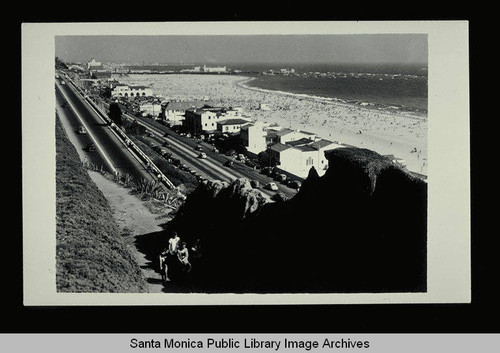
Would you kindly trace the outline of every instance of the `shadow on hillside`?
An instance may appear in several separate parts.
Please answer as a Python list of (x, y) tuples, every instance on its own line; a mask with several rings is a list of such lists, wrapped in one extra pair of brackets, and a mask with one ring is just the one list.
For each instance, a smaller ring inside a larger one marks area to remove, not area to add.
[(159, 255), (166, 245), (167, 239), (164, 231), (157, 231), (159, 232), (154, 232), (135, 236), (134, 244), (139, 252), (145, 255), (145, 259), (148, 261), (145, 268), (150, 268), (159, 274)]

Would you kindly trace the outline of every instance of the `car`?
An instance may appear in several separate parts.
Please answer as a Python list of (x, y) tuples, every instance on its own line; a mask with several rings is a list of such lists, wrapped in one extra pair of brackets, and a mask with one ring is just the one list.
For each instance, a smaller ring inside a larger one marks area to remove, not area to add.
[(84, 126), (79, 126), (78, 133), (81, 134), (86, 134), (87, 132)]
[(227, 160), (223, 165), (228, 167), (232, 167), (234, 163), (232, 160)]
[(279, 174), (275, 174), (274, 179), (275, 180), (282, 183), (286, 183), (287, 177), (286, 175), (282, 173), (277, 173)]
[(296, 180), (289, 180), (288, 184), (287, 185), (291, 188), (299, 190), (301, 186), (301, 182)]
[(272, 191), (276, 191), (278, 190), (278, 186), (274, 182), (270, 182), (266, 184), (265, 188)]
[(190, 172), (189, 173), (195, 176), (197, 175), (197, 174), (196, 170), (192, 169), (188, 171)]
[(260, 188), (260, 184), (259, 181), (255, 180), (252, 180), (250, 183), (253, 189), (254, 188)]
[(226, 152), (226, 156), (236, 156), (236, 151), (232, 150), (230, 150)]
[(268, 166), (261, 168), (261, 173), (269, 176), (272, 174), (273, 168), (269, 166)]
[(189, 167), (187, 166), (188, 165), (182, 164), (178, 167), (182, 170), (185, 171), (189, 171)]
[(197, 156), (202, 159), (207, 158), (207, 156), (205, 152), (202, 152)]
[(246, 165), (253, 168), (256, 168), (256, 163), (249, 159), (248, 158), (245, 162)]
[(237, 156), (237, 160), (244, 162), (246, 158), (243, 154), (238, 154)]
[(167, 141), (165, 141), (162, 145), (165, 147), (171, 147), (170, 143)]
[(215, 146), (213, 149), (213, 152), (218, 153), (219, 153), (219, 151)]
[(200, 151), (204, 150), (203, 149), (201, 145), (197, 145), (195, 148), (195, 150)]

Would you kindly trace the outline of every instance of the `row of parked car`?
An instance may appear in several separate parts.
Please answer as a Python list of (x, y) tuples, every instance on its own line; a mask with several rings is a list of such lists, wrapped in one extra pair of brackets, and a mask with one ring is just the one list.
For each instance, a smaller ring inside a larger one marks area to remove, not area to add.
[(300, 189), (301, 185), (301, 182), (292, 178), (288, 177), (287, 175), (283, 173), (279, 173), (279, 171), (274, 167), (270, 167), (268, 166), (261, 169), (261, 173), (271, 177), (275, 180), (282, 184), (294, 189)]
[(196, 170), (190, 168), (179, 159), (174, 157), (172, 153), (168, 152), (164, 147), (170, 147), (170, 144), (168, 142), (164, 142), (162, 146), (157, 145), (152, 147), (155, 152), (156, 152), (166, 159), (166, 161), (170, 163), (175, 167), (176, 167), (181, 170), (189, 173), (196, 177), (196, 179), (200, 182), (204, 180), (202, 176), (197, 174)]

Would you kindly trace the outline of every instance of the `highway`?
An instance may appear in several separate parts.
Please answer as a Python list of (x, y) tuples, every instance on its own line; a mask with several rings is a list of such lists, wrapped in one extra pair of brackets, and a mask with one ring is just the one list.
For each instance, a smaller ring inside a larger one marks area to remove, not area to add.
[[(131, 175), (136, 181), (144, 178), (151, 179), (152, 177), (133, 154), (121, 141), (113, 132), (110, 128), (68, 83), (62, 84), (60, 80), (56, 80), (56, 104), (58, 104), (58, 110), (62, 109), (72, 130), (76, 133), (77, 137), (86, 156), (91, 163), (101, 167), (108, 172), (113, 173), (117, 172), (124, 175)], [(91, 152), (85, 149), (90, 143), (94, 143), (97, 151)], [(86, 134), (78, 134), (78, 130), (80, 126), (84, 126), (87, 132)]]
[[(157, 145), (161, 146), (164, 142), (168, 142), (170, 146), (166, 147), (161, 147), (170, 152), (177, 158), (181, 159), (182, 163), (197, 171), (197, 173), (210, 180), (230, 181), (239, 178), (258, 181), (260, 185), (260, 190), (265, 196), (272, 197), (275, 193), (280, 192), (290, 197), (294, 196), (298, 191), (275, 181), (279, 191), (264, 190), (264, 186), (269, 182), (274, 181), (273, 179), (248, 166), (244, 163), (236, 160), (232, 157), (227, 156), (213, 151), (213, 146), (209, 143), (182, 136), (160, 123), (150, 118), (132, 117), (122, 110), (123, 117), (127, 119), (135, 120), (146, 128), (152, 135), (148, 139)], [(198, 156), (201, 151), (194, 150), (199, 144), (202, 148), (202, 152), (206, 152), (207, 158), (199, 158)], [(233, 160), (234, 164), (229, 168), (223, 164), (229, 160)], [(105, 102), (106, 109), (108, 106)], [(168, 137), (164, 136), (168, 133)]]
[[(128, 114), (122, 108), (123, 118), (133, 120), (145, 127), (150, 134), (148, 138), (150, 143), (161, 146), (189, 168), (205, 179), (212, 180), (230, 181), (240, 178), (258, 181), (260, 185), (259, 189), (264, 196), (269, 199), (279, 191), (291, 198), (297, 191), (282, 184), (275, 182), (279, 190), (275, 191), (264, 189), (265, 185), (273, 179), (248, 166), (244, 163), (213, 151), (213, 145), (180, 135), (157, 121), (147, 118), (134, 117)], [(93, 164), (102, 165), (108, 171), (131, 175), (135, 178), (153, 178), (134, 155), (113, 132), (111, 128), (105, 123), (95, 110), (69, 82), (62, 84), (56, 79), (56, 92), (57, 104), (61, 105), (68, 101), (67, 106), (64, 108), (70, 118), (72, 130), (77, 131), (80, 125), (84, 125), (89, 133), (78, 137), (84, 146), (93, 141), (97, 148), (96, 152), (87, 152), (88, 158)], [(101, 112), (106, 112), (110, 106), (99, 99), (94, 101), (96, 105), (100, 107)], [(195, 150), (197, 144), (201, 146), (207, 157), (198, 158), (200, 151)], [(224, 162), (232, 159), (235, 163), (230, 167), (224, 166)], [(170, 146), (162, 146), (167, 140)]]

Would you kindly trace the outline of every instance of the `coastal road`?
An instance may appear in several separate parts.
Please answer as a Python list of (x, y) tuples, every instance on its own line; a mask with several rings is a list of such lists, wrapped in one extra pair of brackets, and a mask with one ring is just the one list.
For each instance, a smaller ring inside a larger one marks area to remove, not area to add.
[[(144, 178), (151, 179), (152, 177), (145, 168), (132, 153), (113, 132), (110, 128), (86, 102), (81, 97), (65, 79), (65, 84), (61, 84), (61, 80), (56, 80), (56, 102), (58, 106), (58, 110), (62, 110), (66, 118), (67, 125), (76, 135), (82, 149), (89, 162), (97, 166), (101, 166), (108, 172), (132, 176), (136, 181)], [(97, 151), (91, 152), (84, 148), (94, 142)], [(87, 132), (86, 134), (78, 134), (78, 130), (80, 126), (84, 126)]]
[[(269, 198), (278, 192), (280, 192), (292, 198), (297, 192), (297, 191), (282, 184), (275, 182), (279, 190), (275, 192), (263, 188), (267, 183), (274, 180), (243, 163), (232, 158), (213, 151), (213, 146), (208, 143), (195, 140), (178, 134), (162, 124), (154, 120), (148, 118), (132, 117), (124, 112), (123, 116), (128, 119), (135, 120), (146, 128), (151, 134), (149, 141), (161, 146), (164, 142), (168, 142), (170, 146), (162, 147), (170, 152), (190, 168), (196, 170), (201, 175), (207, 179), (213, 180), (230, 181), (239, 178), (258, 181), (260, 185), (260, 191)], [(194, 150), (199, 144), (202, 148), (202, 151), (206, 153), (207, 158), (198, 158), (200, 151)], [(234, 160), (233, 167), (228, 167), (223, 165), (229, 160)], [(168, 137), (164, 136), (168, 133)]]

